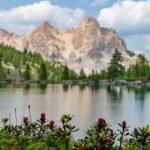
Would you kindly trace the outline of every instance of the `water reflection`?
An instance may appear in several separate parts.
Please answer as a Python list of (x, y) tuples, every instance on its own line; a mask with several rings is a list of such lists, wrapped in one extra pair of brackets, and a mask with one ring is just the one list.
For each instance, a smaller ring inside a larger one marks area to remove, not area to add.
[(101, 87), (99, 84), (95, 84), (88, 87), (93, 91), (98, 91)]
[(23, 84), (23, 88), (26, 92), (27, 91), (31, 88), (31, 84), (27, 83), (25, 84)]
[(66, 93), (68, 91), (69, 87), (69, 85), (67, 84), (63, 84), (63, 89)]
[(0, 88), (5, 88), (6, 86), (6, 84), (4, 84), (0, 83)]
[(40, 87), (39, 88), (43, 90), (44, 88), (44, 91), (47, 87), (47, 83), (41, 83), (37, 85)]
[[(2, 117), (7, 117), (9, 112), (13, 115), (14, 113), (14, 108), (17, 108), (19, 120), (22, 120), (22, 115), (28, 115), (28, 110), (27, 112), (28, 105), (31, 105), (31, 110), (33, 119), (37, 118), (41, 112), (45, 112), (48, 119), (55, 119), (57, 122), (61, 115), (65, 113), (69, 113), (75, 116), (73, 123), (79, 127), (83, 133), (79, 132), (82, 136), (86, 130), (92, 123), (96, 121), (98, 117), (103, 117), (113, 124), (115, 124), (125, 119), (131, 125), (142, 126), (150, 124), (150, 116), (148, 115), (150, 112), (149, 105), (150, 107), (150, 89), (142, 87), (140, 88), (132, 87), (106, 86), (88, 86), (84, 85), (80, 86), (62, 85), (58, 85), (32, 84), (25, 84), (23, 85), (10, 85), (0, 86), (0, 119), (0, 121)], [(12, 116), (12, 120), (14, 119), (14, 116)]]
[(129, 87), (127, 88), (129, 93), (130, 92), (131, 92), (135, 94), (135, 98), (138, 100), (144, 101), (143, 100), (145, 99), (145, 95), (146, 97), (147, 95), (150, 91), (150, 88), (146, 87)]
[(107, 93), (108, 93), (112, 101), (113, 100), (121, 100), (123, 92), (123, 88), (125, 87), (113, 86), (109, 85), (107, 86), (106, 87)]
[(82, 85), (79, 85), (79, 87), (81, 91), (86, 90), (84, 89), (88, 86), (84, 84), (80, 84)]

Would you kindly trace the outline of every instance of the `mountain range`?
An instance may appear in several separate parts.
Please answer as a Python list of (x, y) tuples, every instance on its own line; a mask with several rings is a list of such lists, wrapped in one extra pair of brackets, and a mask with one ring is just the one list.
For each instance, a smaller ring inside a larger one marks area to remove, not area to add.
[(123, 57), (123, 61), (122, 63), (126, 68), (131, 64), (135, 63), (137, 56), (130, 53), (127, 49), (127, 47), (123, 39), (119, 37), (115, 30), (110, 28), (101, 27), (97, 20), (91, 17), (87, 17), (82, 20), (78, 26), (72, 28), (65, 31), (61, 31), (47, 22), (45, 22), (40, 26), (32, 32), (25, 35), (18, 35), (14, 33), (10, 33), (6, 30), (0, 29), (0, 43), (4, 43), (5, 45), (9, 45), (16, 48), (18, 50), (23, 51), (25, 48), (29, 51), (41, 54), (45, 59), (52, 61), (58, 61), (68, 65), (71, 68), (78, 72), (79, 72), (82, 67), (86, 73), (90, 73), (93, 69), (99, 71), (105, 69), (110, 61), (116, 47), (121, 53)]

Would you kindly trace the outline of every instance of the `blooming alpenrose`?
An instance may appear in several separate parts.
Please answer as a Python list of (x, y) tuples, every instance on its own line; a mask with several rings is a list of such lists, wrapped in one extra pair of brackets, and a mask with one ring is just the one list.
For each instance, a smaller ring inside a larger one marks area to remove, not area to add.
[(55, 124), (55, 121), (51, 120), (49, 123), (50, 130), (51, 129), (53, 129)]
[(45, 123), (46, 119), (46, 114), (45, 113), (41, 113), (40, 121), (43, 123)]
[(29, 120), (28, 117), (24, 117), (23, 120), (24, 124), (27, 125), (28, 125)]
[(126, 127), (126, 121), (122, 121), (122, 128), (125, 129)]
[(97, 124), (98, 127), (101, 128), (105, 126), (106, 126), (106, 122), (105, 119), (101, 118), (99, 118)]

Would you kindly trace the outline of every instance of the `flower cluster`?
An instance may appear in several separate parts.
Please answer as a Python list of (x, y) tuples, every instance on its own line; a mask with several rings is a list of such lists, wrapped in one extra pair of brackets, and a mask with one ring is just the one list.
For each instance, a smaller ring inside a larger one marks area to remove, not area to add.
[[(122, 150), (135, 149), (142, 150), (147, 148), (150, 144), (150, 131), (148, 126), (143, 128), (134, 128), (133, 132), (129, 134), (129, 128), (126, 121), (122, 121), (121, 123), (118, 123), (119, 127), (117, 130), (117, 134), (106, 121), (104, 118), (99, 118), (96, 123), (87, 130), (85, 138), (81, 140), (74, 141), (72, 137), (74, 132), (76, 132), (79, 130), (71, 124), (72, 116), (70, 115), (62, 115), (60, 122), (62, 123), (57, 126), (54, 120), (47, 120), (46, 113), (41, 113), (40, 117), (34, 122), (31, 121), (31, 117), (24, 116), (22, 125), (14, 125), (8, 124), (8, 118), (2, 120), (4, 127), (0, 131), (0, 150), (1, 146), (5, 149), (10, 149), (4, 146), (8, 145), (5, 143), (3, 146), (3, 141), (6, 141), (7, 139), (1, 141), (1, 135), (4, 131), (5, 136), (3, 137), (8, 137), (5, 135), (9, 135), (9, 139), (12, 135), (13, 143), (15, 139), (17, 144), (18, 143), (17, 147), (13, 149), (18, 149), (20, 146), (22, 150), (27, 147), (27, 142), (31, 149), (36, 149), (37, 143), (42, 143), (41, 149), (43, 149), (43, 144), (45, 147), (45, 149), (63, 149), (70, 150), (68, 149), (83, 150), (91, 150), (89, 149), (96, 150)], [(20, 141), (25, 142), (20, 144)]]
[(99, 118), (97, 124), (98, 128), (100, 128), (100, 129), (106, 126), (106, 122), (105, 119), (101, 118)]
[(54, 128), (55, 123), (56, 122), (52, 120), (49, 122), (49, 126), (51, 130)]
[(29, 122), (29, 121), (28, 117), (24, 117), (23, 120), (24, 124), (27, 126)]
[(46, 114), (45, 113), (41, 113), (41, 115), (40, 119), (41, 123), (45, 123), (46, 121)]

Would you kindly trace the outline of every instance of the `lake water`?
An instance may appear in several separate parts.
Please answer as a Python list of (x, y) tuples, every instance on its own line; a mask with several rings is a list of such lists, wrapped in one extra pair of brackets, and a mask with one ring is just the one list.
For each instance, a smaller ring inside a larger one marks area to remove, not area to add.
[(67, 113), (74, 115), (73, 124), (80, 128), (80, 130), (77, 135), (77, 137), (82, 137), (89, 126), (96, 122), (99, 117), (103, 117), (110, 123), (113, 125), (113, 128), (116, 128), (116, 124), (125, 119), (130, 126), (141, 126), (150, 125), (150, 89), (146, 88), (138, 87), (131, 88), (115, 86), (108, 86), (92, 87), (84, 86), (86, 87), (73, 86), (65, 87), (61, 85), (48, 85), (45, 87), (41, 86), (34, 84), (36, 85), (24, 85), (20, 86), (14, 85), (9, 85), (0, 87), (0, 120), (4, 117), (8, 117), (9, 112), (11, 115), (11, 119), (12, 123), (15, 123), (15, 107), (17, 110), (18, 122), (21, 122), (24, 115), (28, 115), (28, 105), (31, 105), (32, 120), (39, 118), (41, 112), (45, 112), (47, 116), (47, 119), (54, 119), (58, 125), (60, 124), (59, 120), (61, 115)]

